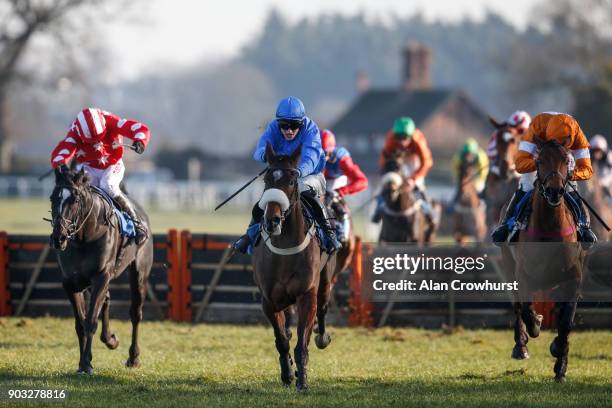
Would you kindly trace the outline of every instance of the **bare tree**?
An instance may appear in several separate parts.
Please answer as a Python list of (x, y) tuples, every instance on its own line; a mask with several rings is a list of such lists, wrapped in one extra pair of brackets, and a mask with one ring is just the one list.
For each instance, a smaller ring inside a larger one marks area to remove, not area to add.
[(0, 0), (0, 174), (10, 171), (12, 159), (11, 136), (7, 120), (8, 100), (15, 84), (32, 82), (31, 73), (24, 69), (21, 64), (34, 39), (42, 34), (48, 35), (61, 44), (66, 41), (65, 27), (72, 27), (67, 18), (72, 12), (90, 6), (99, 4), (103, 0)]

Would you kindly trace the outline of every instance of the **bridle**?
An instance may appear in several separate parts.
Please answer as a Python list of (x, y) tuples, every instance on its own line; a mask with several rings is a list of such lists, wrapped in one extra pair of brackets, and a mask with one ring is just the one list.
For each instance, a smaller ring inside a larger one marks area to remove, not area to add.
[[(554, 170), (549, 173), (542, 179), (540, 175), (540, 166), (541, 162), (539, 158), (536, 161), (536, 179), (539, 185), (538, 191), (541, 196), (545, 199), (550, 206), (555, 207), (560, 205), (561, 201), (557, 202), (553, 202), (546, 190), (545, 184), (551, 177), (557, 176), (563, 179), (562, 187), (562, 191), (565, 193), (568, 184), (571, 178), (571, 174), (569, 170), (564, 178), (558, 170)], [(567, 155), (569, 154), (566, 149), (563, 150), (567, 161)]]
[[(299, 191), (297, 177), (299, 173), (297, 169), (289, 168), (290, 169), (285, 168), (271, 167), (267, 171), (267, 175), (272, 173), (275, 171), (280, 171), (289, 173), (291, 177), (295, 177), (294, 183), (295, 183), (294, 191), (289, 199), (289, 205), (287, 209), (281, 212), (280, 222), (281, 224), (289, 217), (296, 206), (299, 200)], [(262, 226), (265, 231), (269, 234), (273, 233), (267, 230), (265, 221)]]
[[(76, 221), (63, 217), (60, 211), (54, 219), (50, 220), (52, 226), (55, 227), (56, 223), (59, 227), (61, 232), (66, 234), (66, 239), (71, 240), (81, 231), (93, 210), (94, 204), (94, 200), (91, 200), (91, 205), (86, 215), (79, 221), (79, 217), (81, 214), (80, 207), (77, 213), (77, 219)], [(65, 188), (69, 190), (76, 196), (74, 193), (77, 189), (73, 187), (68, 187), (64, 186), (61, 188)], [(59, 218), (59, 223), (57, 219), (57, 218)]]

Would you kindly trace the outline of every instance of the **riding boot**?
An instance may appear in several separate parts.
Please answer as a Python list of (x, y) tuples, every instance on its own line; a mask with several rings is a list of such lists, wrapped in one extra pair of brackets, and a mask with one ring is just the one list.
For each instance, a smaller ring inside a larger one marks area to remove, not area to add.
[(135, 237), (135, 243), (140, 246), (148, 237), (149, 234), (146, 226), (137, 215), (132, 203), (124, 194), (119, 194), (112, 198), (122, 207), (121, 209), (128, 214), (128, 215), (132, 220), (134, 224), (136, 236)]
[(253, 227), (260, 222), (263, 215), (263, 210), (259, 207), (259, 203), (256, 203), (252, 210), (252, 217), (250, 221), (245, 234), (232, 244), (233, 249), (241, 253), (246, 254), (249, 247), (251, 243), (255, 242), (257, 230)]
[(323, 230), (327, 236), (329, 241), (329, 244), (326, 249), (327, 254), (331, 254), (342, 247), (342, 245), (338, 240), (336, 236), (335, 226), (331, 222), (331, 217), (329, 217), (326, 207), (316, 195), (316, 194), (311, 191), (303, 191), (301, 194), (311, 206), (315, 217), (319, 225)]
[(433, 224), (437, 221), (432, 207), (424, 190), (420, 189), (419, 187), (415, 187), (415, 194), (421, 201), (421, 208), (426, 219), (429, 224)]
[(516, 206), (519, 203), (526, 193), (519, 188), (513, 195), (504, 215), (500, 223), (497, 227), (492, 233), (491, 236), (493, 243), (497, 245), (505, 242), (508, 238), (509, 233), (511, 232), (508, 225), (508, 221), (513, 214)]
[(374, 212), (371, 218), (371, 222), (374, 223), (378, 223), (381, 221), (382, 217), (382, 209), (384, 201), (384, 199), (382, 195), (378, 195), (377, 197), (376, 195), (376, 207)]
[(593, 232), (590, 225), (590, 220), (589, 213), (585, 207), (583, 202), (578, 195), (574, 192), (569, 193), (578, 205), (576, 211), (577, 209), (578, 214), (576, 214), (578, 231), (577, 229), (578, 240), (581, 244), (582, 248), (586, 250), (590, 249), (597, 241), (597, 236)]

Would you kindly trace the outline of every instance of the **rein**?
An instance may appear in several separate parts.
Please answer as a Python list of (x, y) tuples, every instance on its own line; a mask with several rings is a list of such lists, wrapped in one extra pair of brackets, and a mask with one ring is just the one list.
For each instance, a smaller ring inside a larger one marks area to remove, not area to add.
[[(271, 241), (271, 232), (266, 231), (266, 222), (262, 223), (261, 234), (268, 249), (274, 254), (282, 256), (288, 256), (298, 254), (308, 247), (312, 238), (316, 232), (316, 227), (314, 221), (313, 221), (305, 236), (303, 241), (299, 245), (288, 248), (280, 248), (273, 245)], [(289, 201), (289, 205), (287, 209), (281, 212), (281, 226), (295, 208), (299, 201), (299, 189), (297, 185), (297, 179), (296, 181), (296, 185), (293, 193)], [(269, 168), (268, 171), (278, 170), (279, 169)]]
[[(59, 222), (59, 226), (63, 231), (67, 232), (66, 237), (69, 240), (73, 239), (77, 234), (81, 231), (92, 212), (95, 204), (93, 198), (92, 198), (90, 207), (86, 215), (82, 220), (79, 226), (78, 219), (76, 223), (71, 220), (65, 218), (60, 214), (57, 216), (60, 218)], [(71, 229), (76, 225), (78, 225), (75, 230), (71, 231)], [(52, 220), (51, 220), (52, 225), (56, 223)], [(63, 225), (68, 222), (68, 226)], [(79, 215), (82, 213), (79, 211)]]

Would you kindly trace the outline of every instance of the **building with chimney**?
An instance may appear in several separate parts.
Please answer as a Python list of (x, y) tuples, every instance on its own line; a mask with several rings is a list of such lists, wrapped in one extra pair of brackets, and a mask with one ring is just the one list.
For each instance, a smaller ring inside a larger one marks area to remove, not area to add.
[(450, 164), (452, 156), (467, 137), (475, 137), (484, 148), (492, 129), (486, 112), (475, 103), (466, 93), (459, 89), (432, 88), (431, 71), (432, 56), (430, 48), (411, 41), (403, 51), (403, 73), (401, 86), (391, 89), (378, 89), (364, 86), (364, 73), (359, 74), (357, 84), (361, 84), (356, 98), (346, 111), (335, 122), (330, 129), (335, 132), (339, 143), (347, 147), (356, 161), (368, 175), (378, 174), (378, 154), (382, 148), (385, 136), (396, 118), (402, 116), (410, 116), (424, 133), (429, 143), (434, 159), (434, 167), (430, 173), (430, 177), (443, 181), (451, 181)]

